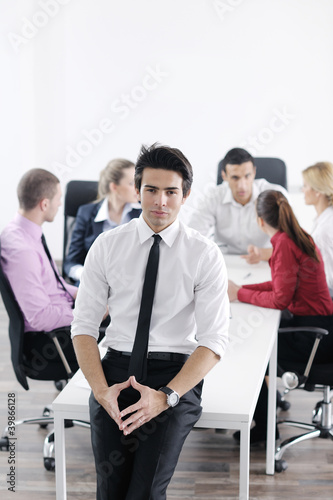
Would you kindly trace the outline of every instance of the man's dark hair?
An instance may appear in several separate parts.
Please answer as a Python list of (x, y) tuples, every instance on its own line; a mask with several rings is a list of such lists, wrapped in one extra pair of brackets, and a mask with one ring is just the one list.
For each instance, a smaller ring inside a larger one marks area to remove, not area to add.
[(229, 150), (222, 161), (222, 169), (225, 173), (226, 171), (226, 165), (228, 164), (235, 165), (239, 165), (246, 162), (250, 161), (254, 164), (254, 160), (252, 156), (249, 152), (244, 149), (240, 148), (234, 148), (230, 150)]
[(20, 208), (26, 211), (31, 210), (37, 206), (37, 205), (42, 199), (46, 198), (51, 200), (55, 195), (57, 190), (57, 186), (59, 183), (59, 179), (52, 173), (46, 170), (37, 168), (30, 170), (24, 174), (19, 183), (17, 188), (17, 192)]
[(180, 150), (166, 146), (159, 145), (158, 143), (154, 143), (151, 147), (142, 146), (135, 167), (135, 187), (140, 190), (142, 181), (143, 171), (146, 168), (163, 169), (177, 172), (183, 177), (183, 196), (187, 195), (191, 187), (193, 180), (193, 171), (190, 163)]

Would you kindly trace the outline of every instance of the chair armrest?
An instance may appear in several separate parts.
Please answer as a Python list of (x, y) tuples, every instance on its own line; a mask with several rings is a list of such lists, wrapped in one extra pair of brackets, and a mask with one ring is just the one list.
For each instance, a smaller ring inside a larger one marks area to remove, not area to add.
[(74, 374), (72, 371), (61, 346), (58, 339), (56, 335), (59, 332), (63, 333), (64, 331), (68, 333), (70, 336), (71, 326), (68, 326), (64, 327), (58, 328), (48, 332), (45, 332), (53, 341), (55, 345), (57, 351), (61, 359), (66, 371), (68, 378), (72, 378)]
[(318, 348), (320, 342), (324, 335), (329, 335), (329, 330), (317, 327), (307, 327), (289, 327), (279, 328), (278, 333), (285, 333), (302, 332), (306, 333), (315, 334), (315, 338), (313, 346), (303, 375), (299, 375), (298, 373), (286, 372), (282, 375), (282, 379), (285, 385), (290, 389), (294, 389), (306, 383), (313, 363), (314, 358)]
[(279, 328), (278, 332), (280, 333), (299, 332), (304, 332), (313, 333), (317, 334), (318, 338), (322, 338), (323, 335), (328, 335), (329, 331), (326, 329), (321, 328), (317, 327), (309, 327), (304, 326), (300, 327), (287, 327)]

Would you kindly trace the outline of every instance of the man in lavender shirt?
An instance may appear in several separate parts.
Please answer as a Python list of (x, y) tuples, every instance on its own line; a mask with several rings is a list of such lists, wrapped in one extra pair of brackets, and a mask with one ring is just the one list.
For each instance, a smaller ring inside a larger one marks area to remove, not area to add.
[(32, 169), (25, 173), (18, 185), (17, 192), (19, 203), (19, 210), (15, 217), (1, 233), (1, 264), (24, 316), (25, 329), (24, 352), (28, 359), (36, 369), (40, 369), (46, 377), (60, 371), (65, 377), (65, 370), (53, 343), (44, 332), (59, 329), (57, 336), (72, 370), (75, 371), (78, 367), (68, 328), (73, 318), (73, 305), (77, 292), (77, 287), (68, 284), (59, 276), (55, 275), (56, 266), (53, 261), (53, 269), (42, 242), (42, 226), (44, 222), (52, 222), (61, 204), (61, 190), (59, 179), (50, 172), (42, 169)]

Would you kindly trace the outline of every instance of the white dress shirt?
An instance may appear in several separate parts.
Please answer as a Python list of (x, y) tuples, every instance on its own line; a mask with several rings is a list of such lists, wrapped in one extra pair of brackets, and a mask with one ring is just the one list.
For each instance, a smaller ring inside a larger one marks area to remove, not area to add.
[[(162, 239), (160, 246), (160, 257), (150, 330), (148, 351), (161, 351), (191, 354), (197, 346), (205, 346), (220, 356), (224, 353), (228, 337), (229, 313), (229, 302), (227, 294), (227, 274), (224, 260), (218, 248), (214, 243), (183, 224), (178, 220), (159, 233)], [(108, 304), (111, 319), (111, 323), (106, 331), (104, 345), (122, 351), (132, 351), (136, 330), (146, 265), (154, 234), (141, 215), (139, 218), (100, 235), (93, 244), (87, 256), (76, 301), (72, 326), (72, 337), (82, 334), (98, 338), (98, 328)]]
[(205, 196), (194, 211), (189, 221), (189, 226), (197, 230), (202, 234), (207, 237), (213, 238), (221, 249), (223, 253), (240, 254), (246, 254), (248, 245), (253, 244), (259, 247), (270, 247), (269, 236), (262, 232), (257, 223), (257, 218), (255, 204), (256, 199), (261, 192), (267, 190), (277, 190), (282, 192), (288, 199), (288, 195), (286, 191), (282, 186), (270, 183), (264, 179), (255, 179), (252, 188), (252, 195), (250, 201), (244, 206), (235, 201), (230, 188), (228, 182), (224, 182), (218, 186), (214, 186)]
[(126, 203), (123, 209), (121, 220), (119, 224), (110, 219), (109, 214), (108, 202), (108, 198), (105, 198), (96, 215), (94, 221), (97, 222), (103, 222), (103, 231), (108, 231), (106, 230), (112, 229), (118, 225), (120, 225), (128, 222), (132, 219), (128, 214), (134, 209), (141, 209), (141, 205), (138, 203)]
[(333, 207), (329, 206), (318, 216), (316, 218), (314, 222), (314, 226), (311, 234), (322, 255), (324, 263), (326, 278), (328, 286), (332, 296), (333, 290)]

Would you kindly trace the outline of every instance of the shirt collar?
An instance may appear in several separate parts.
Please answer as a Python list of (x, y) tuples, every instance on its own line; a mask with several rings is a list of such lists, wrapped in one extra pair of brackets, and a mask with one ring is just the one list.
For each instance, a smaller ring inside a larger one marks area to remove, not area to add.
[(333, 211), (333, 207), (332, 206), (328, 206), (323, 212), (314, 219), (314, 223), (316, 224), (321, 223), (329, 219)]
[(272, 244), (273, 248), (274, 246), (278, 241), (281, 237), (283, 233), (284, 232), (279, 231), (278, 232), (274, 234), (270, 240)]
[[(164, 242), (170, 247), (172, 246), (180, 230), (180, 226), (178, 217), (173, 223), (163, 230), (158, 233), (161, 237)], [(150, 238), (154, 234), (156, 234), (148, 225), (144, 219), (142, 213), (138, 219), (138, 232), (141, 245)]]
[[(107, 220), (111, 220), (109, 219), (108, 208), (108, 200), (109, 199), (105, 198), (102, 203), (95, 217), (94, 221), (97, 222), (103, 222)], [(126, 215), (133, 209), (135, 208), (140, 209), (141, 205), (138, 203), (126, 203), (123, 210), (122, 215), (122, 221)]]
[(105, 198), (102, 203), (95, 217), (94, 221), (97, 222), (102, 222), (106, 220), (108, 220), (108, 200), (109, 199)]
[(15, 223), (19, 226), (25, 231), (34, 239), (36, 240), (36, 241), (41, 239), (42, 233), (42, 227), (34, 222), (28, 219), (19, 213), (17, 213), (14, 219)]

